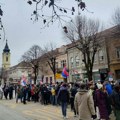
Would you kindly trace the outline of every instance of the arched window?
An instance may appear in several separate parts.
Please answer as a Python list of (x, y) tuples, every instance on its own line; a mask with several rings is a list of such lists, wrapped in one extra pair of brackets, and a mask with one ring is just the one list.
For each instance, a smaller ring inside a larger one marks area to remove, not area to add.
[(62, 60), (61, 63), (61, 68), (65, 67), (63, 66), (66, 65), (66, 60)]
[(6, 58), (6, 62), (8, 62), (8, 55)]
[(80, 60), (78, 55), (76, 56), (75, 57), (75, 62), (76, 66), (79, 66), (79, 62)]
[(101, 50), (99, 50), (99, 60), (100, 62), (104, 60), (103, 51)]

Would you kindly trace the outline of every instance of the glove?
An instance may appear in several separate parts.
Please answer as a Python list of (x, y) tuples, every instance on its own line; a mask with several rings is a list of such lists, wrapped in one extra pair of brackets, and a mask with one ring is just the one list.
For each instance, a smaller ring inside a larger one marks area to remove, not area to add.
[(98, 117), (96, 115), (92, 115), (92, 118), (95, 119)]

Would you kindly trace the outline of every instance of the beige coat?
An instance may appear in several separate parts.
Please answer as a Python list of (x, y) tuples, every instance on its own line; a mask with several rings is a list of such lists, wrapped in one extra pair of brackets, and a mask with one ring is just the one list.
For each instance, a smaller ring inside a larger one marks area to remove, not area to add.
[(79, 120), (91, 120), (91, 115), (95, 115), (95, 112), (93, 99), (92, 94), (91, 96), (89, 92), (85, 90), (82, 90), (78, 92), (77, 93), (75, 97), (74, 103), (76, 111), (79, 113)]

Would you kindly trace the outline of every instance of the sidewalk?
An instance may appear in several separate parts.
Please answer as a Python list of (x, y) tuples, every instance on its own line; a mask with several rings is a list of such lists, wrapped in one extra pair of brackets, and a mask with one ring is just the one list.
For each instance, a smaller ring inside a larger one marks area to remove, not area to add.
[[(48, 120), (48, 119), (51, 120), (63, 120), (61, 111), (61, 107), (60, 106), (46, 105), (41, 105), (38, 101), (37, 103), (31, 102), (27, 102), (27, 104), (25, 105), (19, 101), (16, 105), (15, 99), (11, 100), (6, 100), (4, 99), (0, 101), (0, 110), (3, 112), (0, 112), (0, 116), (3, 116), (8, 117), (6, 116), (5, 115), (6, 112), (9, 116), (11, 116), (10, 120), (26, 120), (25, 118), (27, 117), (27, 120)], [(74, 117), (74, 113), (70, 110), (70, 106), (68, 106), (67, 115), (68, 113), (68, 119), (66, 120), (78, 120), (78, 117)], [(109, 120), (115, 120), (115, 118), (113, 112), (110, 116), (111, 119)], [(2, 119), (4, 118), (0, 117), (0, 120), (8, 120), (8, 118), (6, 119)], [(15, 116), (13, 115), (14, 113), (15, 115)], [(17, 118), (17, 119), (14, 118), (18, 117)], [(23, 117), (24, 119), (21, 118)], [(9, 112), (10, 110), (10, 114)], [(9, 109), (6, 109), (7, 108)]]

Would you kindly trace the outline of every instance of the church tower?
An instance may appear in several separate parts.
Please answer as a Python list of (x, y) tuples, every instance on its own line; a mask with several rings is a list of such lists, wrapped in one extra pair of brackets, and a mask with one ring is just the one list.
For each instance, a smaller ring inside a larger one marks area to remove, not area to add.
[(3, 50), (2, 57), (2, 66), (4, 70), (5, 68), (5, 70), (9, 68), (10, 66), (10, 50), (7, 43), (7, 41), (6, 39), (6, 44)]

